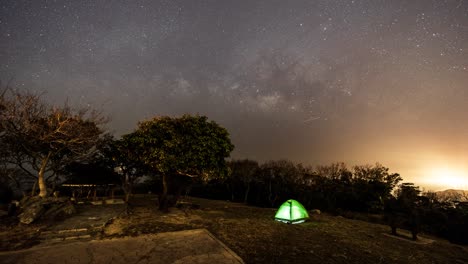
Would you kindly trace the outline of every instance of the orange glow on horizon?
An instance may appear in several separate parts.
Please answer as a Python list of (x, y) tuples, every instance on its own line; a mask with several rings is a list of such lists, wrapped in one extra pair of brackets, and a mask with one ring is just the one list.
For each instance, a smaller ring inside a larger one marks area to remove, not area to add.
[(424, 180), (424, 184), (433, 186), (437, 186), (446, 189), (468, 189), (468, 177), (466, 171), (460, 168), (445, 166), (433, 166), (426, 171), (425, 175), (427, 175)]

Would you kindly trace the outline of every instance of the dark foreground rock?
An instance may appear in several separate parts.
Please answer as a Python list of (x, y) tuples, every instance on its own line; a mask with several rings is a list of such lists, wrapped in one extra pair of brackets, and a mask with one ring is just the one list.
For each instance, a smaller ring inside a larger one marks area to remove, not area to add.
[(141, 263), (161, 264), (170, 263), (190, 263), (243, 264), (243, 260), (212, 234), (205, 229), (197, 229), (183, 231), (146, 235), (135, 237), (129, 237), (62, 244), (48, 247), (36, 248), (21, 251), (0, 253), (0, 258), (4, 264), (37, 263), (55, 263), (59, 264), (96, 263), (112, 263), (116, 264)]
[(27, 197), (20, 202), (20, 212), (21, 212), (18, 216), (20, 223), (26, 224), (30, 224), (38, 220), (53, 220), (57, 219), (64, 218), (73, 214), (76, 213), (76, 209), (72, 203), (66, 198), (62, 198), (50, 197), (46, 198), (36, 197)]

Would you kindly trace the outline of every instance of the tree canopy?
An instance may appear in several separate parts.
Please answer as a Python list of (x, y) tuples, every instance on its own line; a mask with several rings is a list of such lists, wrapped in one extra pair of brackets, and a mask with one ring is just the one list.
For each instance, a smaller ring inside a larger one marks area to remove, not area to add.
[(213, 121), (208, 121), (208, 117), (196, 115), (184, 115), (180, 117), (167, 117), (169, 116), (156, 117), (147, 121), (140, 122), (136, 131), (130, 134), (124, 136), (125, 140), (131, 142), (139, 158), (155, 172), (161, 174), (163, 188), (161, 209), (166, 209), (167, 181), (166, 177), (172, 175), (179, 175), (206, 180), (215, 177), (226, 175), (227, 169), (225, 158), (229, 157), (230, 153), (234, 147), (230, 140), (227, 130)]
[(110, 164), (113, 164), (113, 167), (117, 169), (122, 184), (122, 188), (125, 193), (125, 200), (128, 206), (129, 199), (132, 194), (134, 184), (143, 176), (147, 173), (149, 169), (139, 154), (140, 148), (136, 145), (132, 143), (132, 134), (128, 135), (124, 135), (121, 139), (109, 141), (108, 147), (106, 150), (106, 154), (109, 159)]
[(255, 179), (255, 174), (258, 173), (259, 166), (257, 161), (246, 159), (241, 160), (234, 160), (230, 161), (228, 165), (231, 171), (230, 179), (231, 181), (230, 187), (231, 191), (232, 199), (234, 199), (234, 189), (238, 182), (242, 183), (243, 187), (245, 188), (244, 199), (244, 203), (247, 203), (250, 190), (252, 183)]
[(6, 153), (4, 158), (6, 162), (17, 166), (33, 177), (37, 177), (41, 197), (48, 196), (45, 175), (48, 171), (54, 176), (67, 165), (74, 162), (85, 159), (91, 155), (104, 132), (98, 125), (106, 123), (99, 113), (86, 109), (75, 110), (66, 104), (60, 107), (49, 105), (42, 101), (40, 95), (9, 90), (9, 93), (4, 93), (0, 98), (0, 119), (1, 135), (0, 139)]

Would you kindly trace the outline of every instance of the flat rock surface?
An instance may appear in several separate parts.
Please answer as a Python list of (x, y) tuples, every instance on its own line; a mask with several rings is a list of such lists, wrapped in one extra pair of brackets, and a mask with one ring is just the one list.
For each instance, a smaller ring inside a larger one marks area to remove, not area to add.
[(190, 230), (146, 235), (135, 237), (128, 237), (104, 240), (97, 240), (86, 242), (78, 242), (46, 247), (35, 247), (30, 249), (18, 251), (0, 253), (0, 258), (4, 264), (11, 263), (25, 263), (29, 264), (38, 263), (68, 263), (72, 264), (79, 263), (112, 263), (112, 264), (123, 263), (127, 264), (136, 263), (245, 263), (237, 255), (205, 229)]
[(125, 209), (125, 205), (77, 205), (77, 213), (67, 218), (63, 221), (56, 223), (47, 230), (54, 231), (76, 229), (95, 227), (100, 227), (104, 225), (109, 219), (116, 217), (122, 214)]

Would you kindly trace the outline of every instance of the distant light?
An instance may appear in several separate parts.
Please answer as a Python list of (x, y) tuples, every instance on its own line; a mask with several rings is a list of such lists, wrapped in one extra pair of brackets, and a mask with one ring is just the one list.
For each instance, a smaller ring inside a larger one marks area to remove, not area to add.
[(428, 180), (427, 178), (428, 183), (435, 185), (442, 186), (445, 188), (449, 188), (464, 189), (468, 188), (468, 177), (467, 173), (460, 169), (443, 166), (439, 167), (434, 167), (428, 171)]

